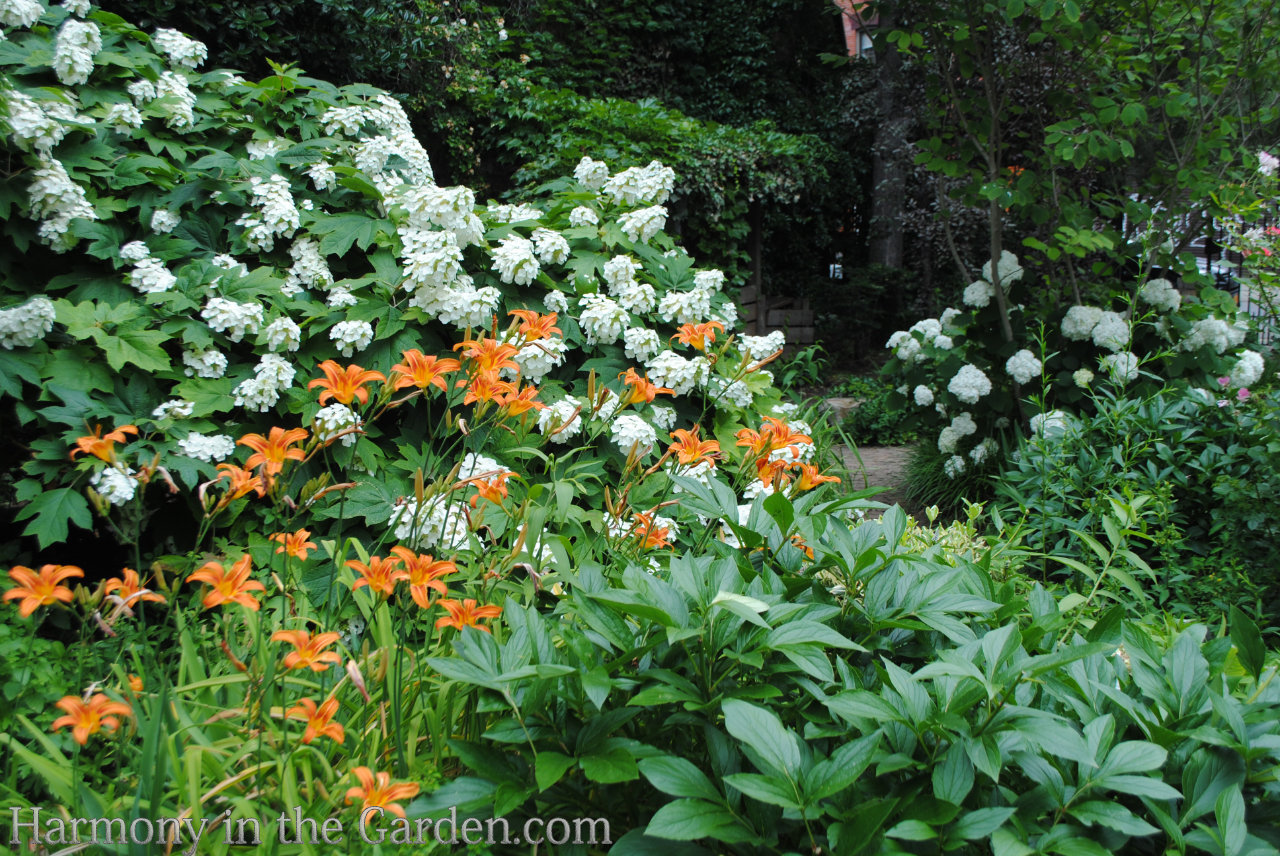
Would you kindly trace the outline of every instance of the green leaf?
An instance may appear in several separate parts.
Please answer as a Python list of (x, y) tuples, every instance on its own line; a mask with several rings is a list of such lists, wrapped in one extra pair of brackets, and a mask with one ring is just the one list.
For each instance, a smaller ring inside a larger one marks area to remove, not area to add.
[(1222, 840), (1224, 856), (1236, 856), (1243, 848), (1247, 837), (1246, 810), (1241, 788), (1237, 785), (1225, 790), (1219, 795), (1215, 808), (1215, 815)]
[(157, 330), (122, 330), (114, 336), (100, 337), (99, 342), (111, 367), (118, 372), (128, 365), (133, 365), (146, 372), (156, 372), (168, 370), (171, 364), (170, 358), (161, 346), (170, 337)]
[(955, 824), (951, 831), (953, 835), (966, 840), (975, 840), (990, 836), (1007, 820), (1016, 813), (1017, 809), (1013, 807), (991, 807), (971, 811), (962, 816)]
[(819, 643), (825, 646), (850, 650), (865, 651), (866, 649), (849, 640), (830, 627), (817, 622), (803, 619), (787, 622), (776, 628), (767, 635), (765, 643), (767, 647), (777, 648), (804, 643)]
[(1074, 817), (1087, 825), (1098, 824), (1127, 835), (1144, 836), (1159, 832), (1158, 828), (1140, 819), (1131, 811), (1118, 803), (1102, 801), (1090, 801), (1072, 807), (1069, 811)]
[(866, 690), (854, 690), (841, 693), (828, 699), (825, 703), (831, 712), (848, 720), (861, 719), (868, 719), (876, 721), (904, 721), (903, 714), (878, 695)]
[(539, 790), (544, 791), (560, 780), (568, 769), (575, 765), (576, 759), (560, 753), (549, 751), (543, 751), (538, 754), (535, 769), (536, 779)]
[(43, 492), (17, 513), (16, 520), (32, 519), (22, 534), (36, 536), (42, 550), (67, 539), (69, 522), (87, 530), (92, 527), (92, 516), (86, 497), (73, 488), (60, 488)]
[(1237, 656), (1241, 664), (1257, 683), (1260, 679), (1264, 665), (1266, 650), (1257, 625), (1236, 607), (1232, 606), (1230, 612), (1230, 637), (1236, 648)]
[(939, 799), (960, 806), (974, 785), (974, 767), (961, 743), (953, 743), (947, 751), (941, 763), (935, 766), (932, 775), (934, 794)]
[(720, 591), (712, 601), (711, 605), (725, 610), (753, 624), (766, 629), (771, 629), (771, 626), (759, 615), (769, 609), (769, 604), (754, 598), (730, 592)]
[(1181, 795), (1176, 789), (1159, 779), (1133, 775), (1109, 775), (1095, 780), (1095, 785), (1133, 796), (1148, 797), (1159, 800), (1167, 800), (1180, 799)]
[(770, 711), (737, 699), (727, 699), (722, 706), (725, 716), (725, 727), (730, 734), (757, 753), (763, 761), (775, 771), (793, 780), (798, 777), (801, 755), (796, 736), (785, 728), (777, 715)]
[(841, 745), (832, 756), (817, 763), (806, 774), (804, 791), (806, 796), (813, 801), (832, 796), (850, 787), (862, 774), (872, 761), (881, 739), (880, 731)]
[(722, 796), (704, 773), (688, 760), (673, 755), (642, 759), (638, 765), (641, 773), (656, 789), (672, 796), (699, 798), (715, 802), (723, 801)]
[(925, 841), (935, 839), (938, 835), (937, 830), (920, 820), (904, 820), (887, 831), (885, 836), (912, 841)]
[(747, 796), (759, 801), (789, 809), (800, 809), (794, 787), (784, 779), (758, 774), (740, 773), (725, 776), (723, 781)]
[(1156, 744), (1144, 741), (1128, 741), (1117, 744), (1109, 753), (1100, 770), (1101, 775), (1111, 775), (1147, 772), (1158, 769), (1164, 764), (1167, 758), (1167, 751)]
[(706, 838), (725, 840), (724, 836), (744, 829), (736, 818), (726, 809), (713, 803), (695, 799), (680, 799), (664, 805), (651, 818), (644, 834), (649, 836), (684, 841), (690, 841)]
[(619, 747), (600, 754), (587, 755), (579, 759), (579, 765), (589, 780), (605, 784), (609, 784), (633, 780), (639, 777), (639, 771), (635, 760), (627, 750)]

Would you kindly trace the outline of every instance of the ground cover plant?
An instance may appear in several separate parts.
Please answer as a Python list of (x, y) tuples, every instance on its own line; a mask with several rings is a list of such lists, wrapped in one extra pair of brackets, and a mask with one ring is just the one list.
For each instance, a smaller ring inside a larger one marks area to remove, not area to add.
[[(525, 835), (533, 818), (591, 821), (589, 842), (544, 826), (553, 853), (1036, 852), (1275, 852), (1280, 686), (1255, 622), (1235, 611), (1225, 626), (1127, 616), (1105, 600), (1125, 549), (1117, 540), (1092, 589), (1060, 599), (1016, 572), (1026, 557), (1015, 536), (988, 544), (966, 527), (935, 531), (892, 509), (878, 522), (855, 522), (866, 501), (827, 471), (828, 432), (785, 400), (769, 374), (784, 339), (742, 335), (722, 272), (701, 269), (664, 229), (674, 174), (660, 163), (608, 164), (586, 156), (532, 203), (480, 204), (466, 187), (440, 187), (396, 100), (369, 86), (334, 87), (288, 67), (257, 83), (202, 66), (204, 46), (168, 29), (146, 32), (81, 0), (0, 2), (3, 132), (8, 160), (0, 363), (11, 507), (25, 537), (6, 543), (0, 730), (4, 841), (76, 848), (77, 818), (100, 818), (92, 845), (113, 853), (256, 848), (277, 853), (449, 852), (467, 822), (503, 818)], [(80, 529), (97, 532), (96, 553), (63, 560)], [(528, 840), (493, 844), (488, 852), (528, 852)]]

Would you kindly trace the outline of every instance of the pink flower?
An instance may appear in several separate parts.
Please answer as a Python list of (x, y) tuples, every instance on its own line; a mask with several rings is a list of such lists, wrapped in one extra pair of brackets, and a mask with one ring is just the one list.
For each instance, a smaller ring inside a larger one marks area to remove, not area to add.
[(1228, 376), (1218, 377), (1218, 382), (1220, 386), (1225, 387), (1230, 384), (1230, 377)]
[(1228, 406), (1229, 402), (1225, 399), (1222, 399), (1217, 401), (1217, 406), (1221, 408)]
[(1238, 389), (1236, 396), (1238, 401), (1242, 402), (1248, 399), (1251, 395), (1250, 391), (1246, 388), (1242, 388)]

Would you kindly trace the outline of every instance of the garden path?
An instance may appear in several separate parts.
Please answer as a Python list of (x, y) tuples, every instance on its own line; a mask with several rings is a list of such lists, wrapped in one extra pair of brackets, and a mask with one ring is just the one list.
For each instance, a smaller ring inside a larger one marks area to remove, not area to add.
[[(840, 445), (836, 447), (850, 476), (850, 487), (854, 490), (861, 490), (870, 487), (889, 487), (888, 491), (875, 495), (874, 500), (890, 505), (897, 504), (906, 505), (905, 492), (908, 460), (911, 450), (911, 446), (871, 447), (859, 447), (856, 452), (847, 446)], [(878, 511), (868, 513), (870, 517), (880, 516)]]

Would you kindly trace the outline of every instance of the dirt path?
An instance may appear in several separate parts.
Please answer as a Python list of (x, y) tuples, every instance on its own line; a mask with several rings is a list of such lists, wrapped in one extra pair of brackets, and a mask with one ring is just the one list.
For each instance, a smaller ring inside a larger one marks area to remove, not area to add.
[(837, 448), (850, 475), (850, 487), (856, 491), (871, 487), (889, 487), (888, 491), (876, 495), (874, 499), (889, 505), (900, 504), (906, 508), (905, 490), (907, 463), (911, 450), (909, 446), (881, 447), (859, 447), (856, 454), (848, 446), (838, 446)]

